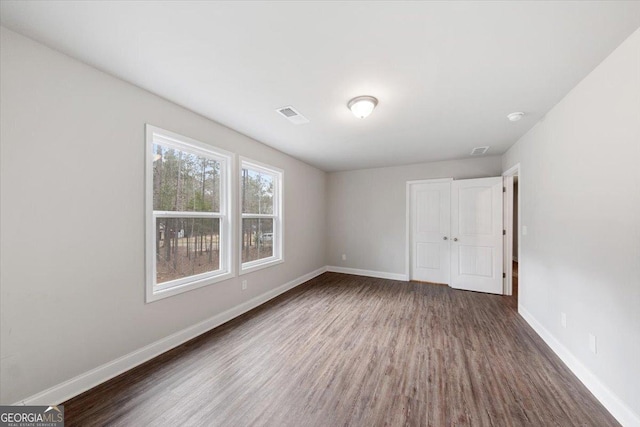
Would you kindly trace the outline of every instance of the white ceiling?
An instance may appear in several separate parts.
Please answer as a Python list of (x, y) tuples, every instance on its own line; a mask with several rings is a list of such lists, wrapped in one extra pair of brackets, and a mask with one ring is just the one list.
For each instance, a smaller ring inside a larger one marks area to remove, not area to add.
[[(487, 155), (501, 154), (640, 25), (640, 2), (578, 2), (574, 1), (490, 2), (129, 2), (1, 1), (1, 24), (327, 171), (344, 170), (468, 157), (472, 147), (490, 145)], [(356, 119), (346, 107), (347, 100), (358, 95), (374, 95), (380, 103), (369, 119)], [(307, 124), (294, 126), (274, 111), (278, 107), (292, 105), (311, 121)], [(528, 113), (521, 122), (511, 123), (504, 117), (512, 111)]]

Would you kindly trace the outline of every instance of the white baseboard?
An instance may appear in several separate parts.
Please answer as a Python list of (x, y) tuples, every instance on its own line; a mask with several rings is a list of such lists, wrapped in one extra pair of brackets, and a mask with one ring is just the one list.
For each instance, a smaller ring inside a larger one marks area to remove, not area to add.
[(406, 274), (384, 272), (351, 268), (335, 266), (327, 266), (327, 271), (348, 274), (371, 277), (387, 279), (393, 280), (408, 281), (408, 278)]
[(576, 376), (602, 404), (623, 426), (630, 427), (640, 427), (640, 417), (620, 399), (606, 386), (562, 344), (529, 312), (522, 305), (518, 305), (518, 312), (533, 329), (537, 333)]
[(52, 405), (59, 404), (145, 362), (234, 318), (259, 306), (281, 294), (301, 284), (314, 278), (327, 271), (326, 266), (304, 275), (276, 288), (199, 323), (182, 330), (133, 352), (98, 367), (34, 395), (15, 404), (16, 405)]

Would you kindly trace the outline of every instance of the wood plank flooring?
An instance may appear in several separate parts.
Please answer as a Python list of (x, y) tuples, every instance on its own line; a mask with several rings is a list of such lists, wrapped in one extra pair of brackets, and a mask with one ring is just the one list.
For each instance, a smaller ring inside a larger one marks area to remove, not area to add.
[(454, 290), (448, 287), (327, 273), (224, 325), (64, 403), (67, 426), (115, 425), (120, 426), (395, 426), (606, 426), (619, 425), (522, 319), (506, 297)]

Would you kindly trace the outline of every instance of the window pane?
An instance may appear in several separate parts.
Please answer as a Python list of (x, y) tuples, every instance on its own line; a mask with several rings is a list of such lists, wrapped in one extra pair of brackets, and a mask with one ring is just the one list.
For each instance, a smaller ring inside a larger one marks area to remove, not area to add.
[(249, 169), (244, 168), (242, 171), (242, 195), (242, 212), (254, 214), (273, 214), (273, 203), (274, 181), (274, 176)]
[(274, 237), (273, 230), (273, 218), (262, 218), (258, 219), (242, 219), (242, 261), (243, 263), (273, 256), (273, 241)]
[(153, 149), (153, 209), (163, 211), (197, 211), (220, 212), (220, 162), (204, 157), (192, 154), (176, 149), (154, 144)]
[(156, 284), (194, 275), (218, 270), (220, 263), (220, 220), (216, 218), (156, 218)]

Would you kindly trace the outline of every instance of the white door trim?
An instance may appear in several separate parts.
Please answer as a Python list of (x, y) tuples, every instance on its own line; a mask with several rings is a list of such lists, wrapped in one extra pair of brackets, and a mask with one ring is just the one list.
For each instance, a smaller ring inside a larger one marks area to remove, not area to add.
[[(518, 233), (521, 226), (521, 202), (522, 198), (521, 185), (522, 180), (519, 162), (502, 173), (503, 178), (508, 177), (518, 176), (518, 230), (513, 230), (513, 182), (511, 182), (512, 187), (510, 193), (508, 190), (506, 193), (510, 200), (505, 200), (508, 205), (503, 206), (504, 212), (510, 216), (511, 220), (503, 222), (506, 234), (503, 242), (504, 246), (503, 250), (505, 254), (512, 254), (513, 242), (514, 233)], [(506, 277), (504, 281), (504, 295), (512, 295), (513, 289), (512, 276), (513, 272), (512, 255), (508, 258), (505, 258), (504, 271)], [(518, 234), (518, 258), (521, 258), (521, 236)]]
[(520, 169), (520, 163), (517, 163), (504, 172), (503, 172), (502, 176), (512, 176), (519, 175)]
[(445, 182), (452, 182), (454, 178), (435, 178), (437, 179), (414, 180), (406, 181), (406, 201), (405, 224), (405, 273), (408, 280), (411, 280), (411, 266), (410, 262), (412, 254), (411, 253), (411, 185), (418, 184), (440, 183)]

